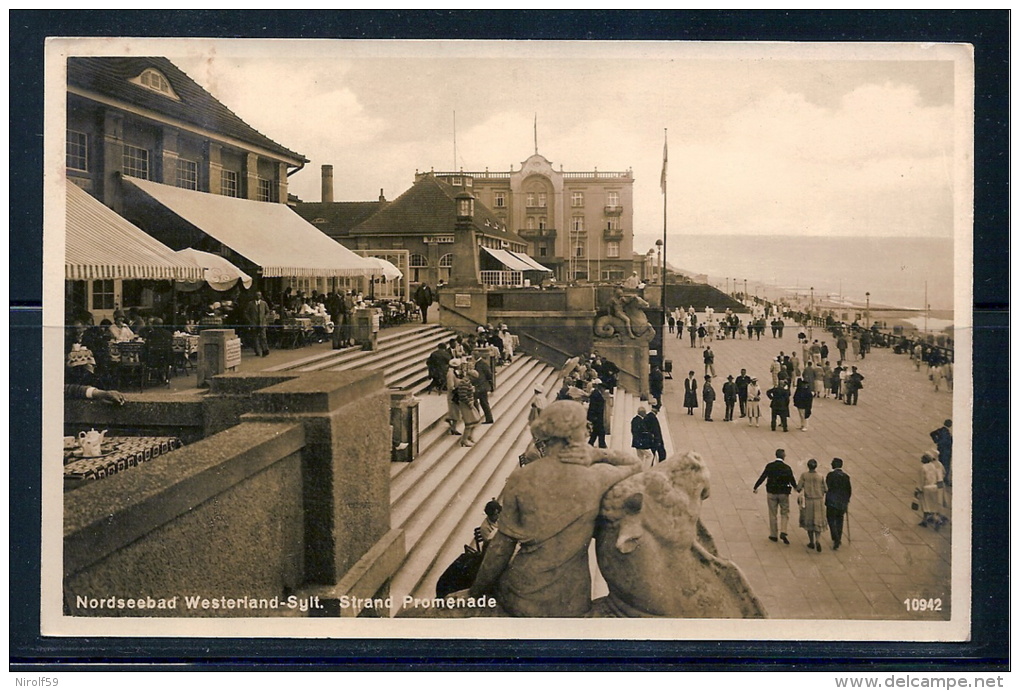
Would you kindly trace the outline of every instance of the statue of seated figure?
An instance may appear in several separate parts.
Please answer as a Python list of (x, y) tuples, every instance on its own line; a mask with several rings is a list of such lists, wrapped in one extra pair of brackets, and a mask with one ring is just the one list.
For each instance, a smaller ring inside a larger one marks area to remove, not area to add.
[(596, 317), (594, 324), (594, 333), (597, 338), (610, 338), (617, 336), (622, 338), (650, 340), (654, 335), (654, 329), (648, 320), (643, 308), (647, 308), (649, 304), (639, 296), (625, 293), (622, 288), (617, 287), (607, 307), (606, 312)]

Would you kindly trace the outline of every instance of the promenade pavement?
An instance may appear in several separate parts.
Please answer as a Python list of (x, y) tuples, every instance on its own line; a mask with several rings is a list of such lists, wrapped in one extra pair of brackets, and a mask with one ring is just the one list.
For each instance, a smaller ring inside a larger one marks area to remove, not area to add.
[[(858, 406), (848, 406), (832, 398), (815, 398), (808, 432), (800, 431), (792, 404), (789, 432), (771, 431), (768, 401), (763, 397), (761, 427), (750, 427), (737, 410), (733, 422), (725, 422), (721, 388), (728, 374), (739, 375), (741, 367), (757, 378), (764, 391), (771, 387), (770, 362), (781, 351), (801, 354), (795, 331), (788, 327), (780, 340), (766, 332), (760, 340), (738, 339), (712, 342), (717, 376), (713, 378), (717, 395), (712, 422), (704, 421), (702, 407), (689, 417), (683, 407), (683, 381), (692, 369), (703, 385), (703, 351), (667, 332), (664, 357), (673, 361), (673, 380), (665, 380), (664, 408), (676, 451), (696, 450), (703, 455), (711, 474), (711, 495), (703, 505), (703, 522), (713, 536), (720, 554), (740, 566), (772, 619), (947, 620), (951, 613), (951, 543), (953, 531), (962, 540), (970, 526), (951, 522), (938, 531), (918, 525), (921, 516), (910, 508), (920, 471), (920, 456), (934, 446), (928, 434), (952, 416), (952, 394), (944, 390), (936, 393), (924, 370), (916, 371), (906, 355), (896, 355), (889, 349), (875, 349), (863, 360), (852, 361), (865, 378)], [(798, 478), (811, 457), (818, 461), (818, 472), (829, 473), (831, 458), (842, 457), (854, 488), (841, 549), (834, 552), (826, 529), (821, 554), (807, 548), (807, 533), (799, 527), (795, 493), (790, 500), (789, 545), (770, 542), (765, 489), (752, 493), (753, 485), (778, 448), (786, 449), (787, 461)], [(941, 611), (909, 611), (903, 601), (915, 598), (941, 598)], [(834, 345), (831, 336), (816, 328), (814, 337)]]

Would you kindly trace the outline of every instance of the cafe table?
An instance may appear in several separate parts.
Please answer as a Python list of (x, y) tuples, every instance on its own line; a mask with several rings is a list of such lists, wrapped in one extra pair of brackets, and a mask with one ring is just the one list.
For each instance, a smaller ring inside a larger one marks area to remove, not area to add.
[(102, 479), (131, 469), (183, 446), (180, 438), (167, 436), (113, 436), (105, 439), (101, 447), (102, 455), (93, 457), (85, 457), (75, 437), (65, 437), (63, 450), (64, 486), (65, 491), (77, 488), (84, 484)]

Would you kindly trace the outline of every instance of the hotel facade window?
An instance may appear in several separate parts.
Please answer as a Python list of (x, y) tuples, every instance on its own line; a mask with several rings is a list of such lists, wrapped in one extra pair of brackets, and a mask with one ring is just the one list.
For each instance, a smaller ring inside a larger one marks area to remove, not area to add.
[(256, 200), (262, 202), (275, 202), (273, 191), (273, 181), (261, 178), (259, 178), (256, 196)]
[(572, 217), (571, 226), (571, 230), (575, 232), (582, 232), (585, 230), (584, 221), (584, 216), (577, 215)]
[(528, 192), (526, 196), (526, 203), (527, 207), (536, 207), (536, 194), (532, 192)]
[(175, 185), (180, 188), (191, 190), (198, 190), (198, 162), (179, 158), (176, 163), (176, 168)]
[(539, 217), (538, 222), (538, 228), (543, 230), (547, 228), (547, 217), (541, 216), (543, 217)]
[(587, 233), (580, 233), (572, 234), (571, 242), (572, 246), (572, 253), (574, 257), (581, 258), (586, 257)]
[(545, 208), (547, 205), (547, 195), (544, 193), (538, 193), (538, 208)]
[(606, 245), (606, 256), (609, 258), (619, 258), (620, 254), (620, 241), (609, 241)]
[(150, 179), (149, 172), (149, 150), (129, 145), (124, 145), (122, 160), (123, 173), (128, 176), (146, 180)]
[(222, 196), (235, 197), (240, 197), (239, 180), (239, 173), (235, 171), (225, 170), (221, 170), (220, 183), (220, 189)]
[(607, 229), (612, 230), (620, 230), (621, 226), (620, 219), (619, 217), (611, 217), (607, 219)]
[(618, 208), (620, 204), (619, 203), (619, 192), (613, 191), (609, 191), (607, 194), (607, 206), (611, 208)]
[(506, 197), (504, 192), (494, 192), (494, 208), (504, 208), (506, 205)]
[(584, 206), (584, 193), (579, 191), (574, 191), (571, 196), (571, 206), (575, 208), (582, 207)]
[(526, 229), (531, 230), (535, 228), (535, 218), (532, 216), (528, 216), (526, 219)]
[(88, 171), (88, 134), (68, 129), (66, 132), (66, 167), (73, 170)]

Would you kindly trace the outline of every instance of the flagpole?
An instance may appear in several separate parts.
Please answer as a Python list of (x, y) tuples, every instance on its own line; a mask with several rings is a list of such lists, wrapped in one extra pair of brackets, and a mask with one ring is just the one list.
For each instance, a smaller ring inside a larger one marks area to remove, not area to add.
[(668, 130), (664, 127), (664, 146), (662, 175), (663, 211), (662, 264), (660, 273), (661, 287), (661, 303), (662, 311), (660, 329), (663, 341), (660, 356), (660, 362), (663, 362), (665, 345), (666, 303), (666, 290), (667, 242), (667, 181), (668, 141)]

